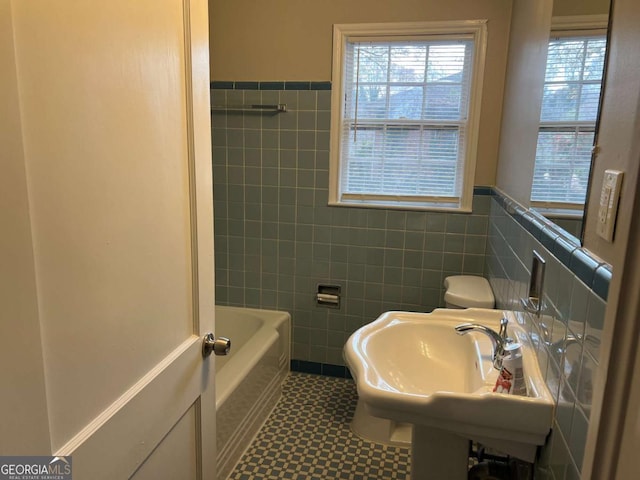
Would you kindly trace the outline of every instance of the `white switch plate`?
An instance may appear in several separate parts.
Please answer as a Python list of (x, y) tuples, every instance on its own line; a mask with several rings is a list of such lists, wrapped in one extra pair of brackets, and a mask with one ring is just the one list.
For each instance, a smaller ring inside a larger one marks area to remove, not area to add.
[(622, 181), (623, 172), (616, 170), (605, 170), (597, 219), (596, 233), (607, 241), (611, 242), (613, 238)]

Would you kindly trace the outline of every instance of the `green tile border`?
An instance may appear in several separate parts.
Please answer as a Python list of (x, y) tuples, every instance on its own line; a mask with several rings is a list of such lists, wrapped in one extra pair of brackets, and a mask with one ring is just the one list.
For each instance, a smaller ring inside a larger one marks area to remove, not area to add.
[(603, 300), (607, 300), (609, 286), (612, 274), (612, 270), (610, 265), (593, 256), (590, 252), (576, 243), (575, 239), (567, 236), (566, 232), (532, 211), (527, 209), (495, 188), (492, 188), (492, 195), (499, 205), (525, 229), (544, 245), (559, 261), (573, 273)]
[(331, 81), (269, 81), (265, 82), (251, 81), (212, 81), (209, 88), (217, 90), (221, 89), (234, 90), (316, 90), (331, 90)]
[(352, 378), (348, 367), (339, 365), (328, 364), (316, 362), (292, 359), (290, 362), (291, 371), (298, 372), (321, 375), (325, 376), (343, 378)]

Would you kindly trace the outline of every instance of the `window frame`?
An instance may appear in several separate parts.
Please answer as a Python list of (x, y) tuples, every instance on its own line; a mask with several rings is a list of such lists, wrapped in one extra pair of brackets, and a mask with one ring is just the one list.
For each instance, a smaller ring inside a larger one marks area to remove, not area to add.
[[(552, 41), (559, 38), (594, 36), (603, 36), (607, 39), (608, 15), (586, 15), (555, 17), (552, 18), (550, 33), (547, 43), (547, 51)], [(581, 218), (584, 214), (584, 204), (571, 203), (565, 202), (533, 200), (533, 174), (532, 177), (532, 189), (530, 199), (530, 205), (550, 217), (559, 218)], [(573, 122), (543, 122), (539, 118), (537, 135), (542, 131), (560, 131), (567, 132), (594, 131), (594, 149), (597, 142), (598, 113), (594, 122), (577, 121)], [(606, 69), (606, 53), (601, 84), (601, 98), (604, 84)], [(537, 147), (536, 149), (536, 157), (534, 157), (534, 171), (537, 155)], [(593, 154), (590, 162), (593, 163)]]
[[(329, 205), (334, 206), (411, 210), (428, 210), (466, 212), (471, 212), (478, 143), (484, 72), (487, 44), (487, 20), (466, 20), (460, 21), (387, 23), (347, 24), (335, 24), (333, 28), (333, 53), (330, 148), (329, 185)], [(358, 200), (344, 198), (341, 187), (342, 169), (342, 148), (341, 135), (345, 101), (345, 56), (347, 42), (351, 39), (378, 37), (382, 43), (385, 37), (400, 37), (402, 36), (412, 37), (421, 36), (465, 37), (471, 38), (474, 44), (474, 53), (470, 76), (471, 80), (469, 96), (465, 157), (463, 161), (462, 181), (460, 195), (452, 201), (451, 197), (422, 197), (423, 201), (407, 203), (389, 201), (387, 197), (381, 199), (372, 194), (366, 199)]]

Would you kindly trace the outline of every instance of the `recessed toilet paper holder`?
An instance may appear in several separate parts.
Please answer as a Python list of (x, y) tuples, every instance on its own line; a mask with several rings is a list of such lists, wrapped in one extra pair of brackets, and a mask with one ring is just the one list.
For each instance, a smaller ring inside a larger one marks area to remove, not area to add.
[(316, 301), (317, 305), (326, 307), (340, 309), (341, 286), (337, 285), (332, 285), (318, 284), (317, 287), (316, 297)]

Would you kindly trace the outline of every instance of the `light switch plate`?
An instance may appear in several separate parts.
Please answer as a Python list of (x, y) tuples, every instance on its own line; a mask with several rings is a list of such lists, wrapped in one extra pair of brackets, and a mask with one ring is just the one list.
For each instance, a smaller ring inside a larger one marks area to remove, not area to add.
[(617, 212), (623, 175), (622, 171), (608, 169), (605, 171), (600, 200), (597, 218), (596, 233), (607, 241), (612, 242), (614, 234)]

